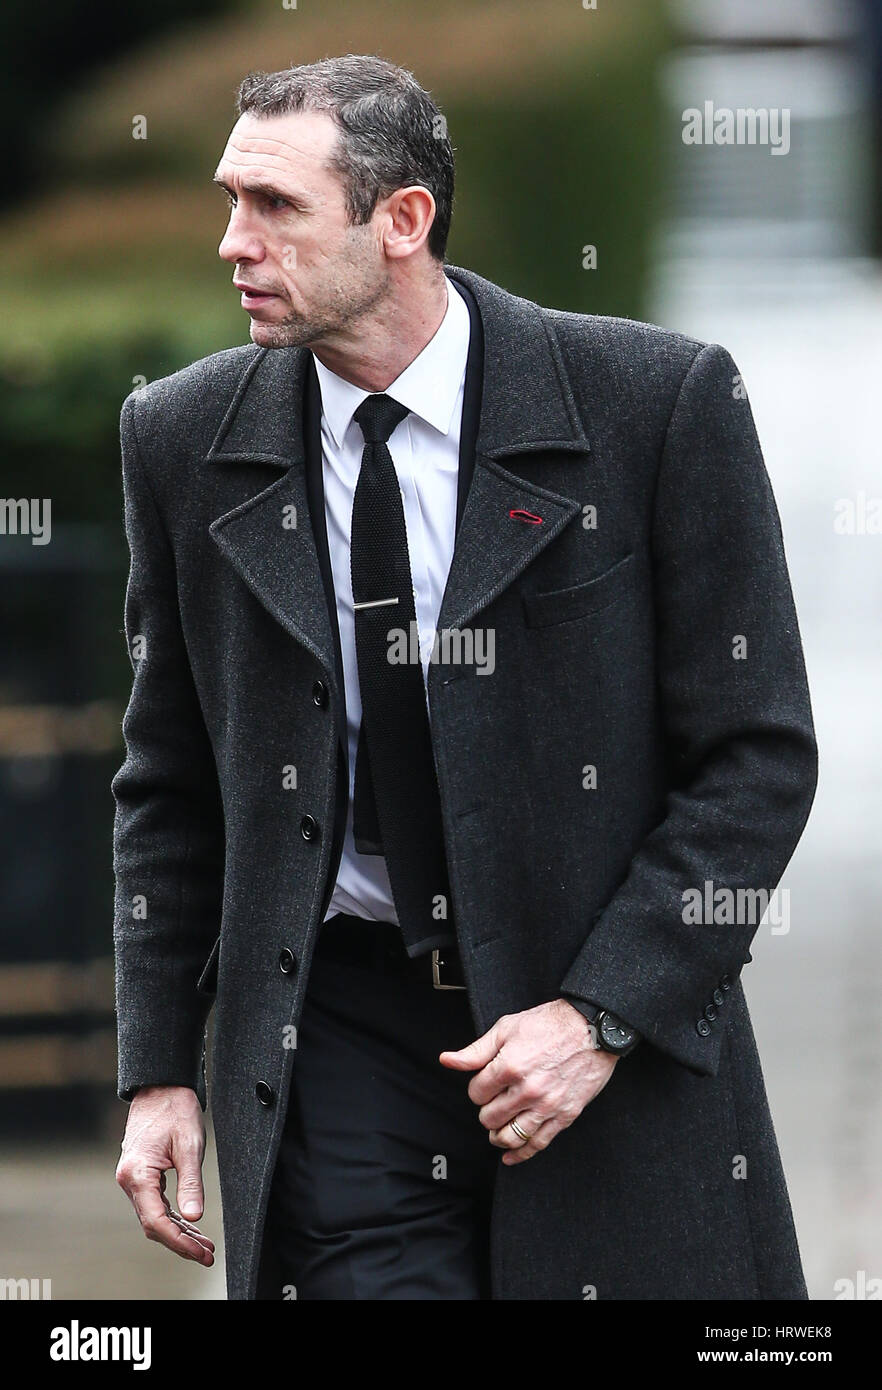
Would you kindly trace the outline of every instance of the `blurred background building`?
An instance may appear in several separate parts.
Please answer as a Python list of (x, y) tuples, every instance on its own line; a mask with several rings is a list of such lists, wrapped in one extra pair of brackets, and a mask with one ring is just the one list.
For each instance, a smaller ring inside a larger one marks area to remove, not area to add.
[[(375, 52), (412, 69), (444, 109), (457, 155), (457, 198), (448, 257), (531, 299), (576, 311), (644, 318), (731, 349), (745, 381), (779, 505), (807, 660), (821, 754), (821, 778), (812, 818), (781, 886), (790, 892), (788, 931), (761, 926), (746, 981), (813, 1298), (834, 1298), (837, 1281), (882, 1276), (882, 1190), (875, 1176), (882, 1138), (879, 896), (882, 538), (871, 526), (881, 489), (878, 435), (882, 226), (882, 3), (878, 0), (692, 0), (552, 3), (379, 0), (312, 6), (254, 0), (157, 0), (148, 8), (54, 0), (21, 14), (0, 87), (12, 158), (2, 193), (0, 288), (7, 326), (0, 345), (0, 495), (51, 500), (51, 544), (0, 533), (0, 844), (0, 1276), (52, 1278), (54, 1297), (223, 1298), (222, 1261), (208, 1274), (145, 1242), (112, 1176), (126, 1109), (114, 1098), (110, 778), (122, 759), (120, 724), (131, 676), (121, 627), (126, 558), (122, 525), (117, 413), (130, 389), (248, 337), (247, 322), (216, 250), (225, 222), (224, 196), (210, 185), (242, 74), (345, 52)], [(684, 112), (788, 112), (789, 146), (684, 142)], [(208, 1156), (209, 1235), (221, 1235), (212, 1155)]]

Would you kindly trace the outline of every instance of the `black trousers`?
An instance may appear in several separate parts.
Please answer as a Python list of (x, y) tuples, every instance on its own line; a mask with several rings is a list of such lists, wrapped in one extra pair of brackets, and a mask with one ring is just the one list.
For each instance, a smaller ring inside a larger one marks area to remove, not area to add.
[[(433, 989), (429, 957), (408, 961), (395, 925), (370, 923), (338, 914), (320, 933), (299, 1028), (287, 1115), (270, 1197), (266, 1231), (280, 1265), (282, 1282), (298, 1300), (469, 1300), (490, 1298), (489, 1230), (493, 1180), (500, 1157), (466, 1092), (472, 1073), (452, 1072), (437, 1061), (440, 1051), (460, 1049), (475, 1038), (466, 992)], [(340, 948), (355, 932), (366, 958), (354, 961)]]

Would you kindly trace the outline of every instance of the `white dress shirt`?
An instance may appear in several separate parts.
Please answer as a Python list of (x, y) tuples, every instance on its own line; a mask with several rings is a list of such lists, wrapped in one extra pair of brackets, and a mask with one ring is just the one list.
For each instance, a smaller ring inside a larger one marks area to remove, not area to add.
[[(384, 392), (411, 412), (394, 430), (387, 443), (401, 488), (423, 673), (427, 677), (439, 611), (454, 549), (463, 394), (470, 333), (469, 311), (464, 299), (446, 275), (448, 302), (445, 316), (429, 343)], [(350, 564), (351, 518), (365, 438), (352, 414), (370, 393), (343, 379), (314, 358), (322, 400), (321, 425), (322, 461), (326, 524), (336, 600), (344, 677), (349, 759), (349, 795), (346, 830), (336, 882), (324, 920), (339, 911), (373, 920), (398, 921), (384, 857), (358, 854), (353, 843), (352, 820), (357, 746), (361, 715)]]

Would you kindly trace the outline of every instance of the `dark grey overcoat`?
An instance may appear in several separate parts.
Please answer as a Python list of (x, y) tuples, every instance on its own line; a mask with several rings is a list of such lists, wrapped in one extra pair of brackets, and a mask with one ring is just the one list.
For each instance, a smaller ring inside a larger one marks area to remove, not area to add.
[[(498, 1170), (491, 1235), (496, 1299), (798, 1299), (806, 1296), (790, 1207), (741, 982), (757, 914), (684, 921), (684, 892), (774, 888), (799, 839), (815, 793), (817, 753), (801, 645), (776, 508), (737, 368), (726, 351), (640, 323), (547, 310), (458, 267), (445, 267), (477, 297), (485, 336), (484, 382), (474, 472), (437, 626), (494, 630), (495, 674), (479, 676), (476, 666), (430, 666), (429, 696), (454, 910), (477, 1036), (499, 1018), (570, 991), (619, 1012), (646, 1036), (575, 1123), (528, 1164)], [(300, 1014), (329, 866), (342, 697), (307, 501), (301, 407), (307, 350), (245, 346), (217, 354), (129, 396), (121, 414), (126, 524), (132, 559), (125, 618), (135, 677), (124, 729), (128, 754), (114, 781), (120, 1096), (147, 1082), (192, 1085), (205, 1105), (205, 1022), (216, 990), (210, 1083), (221, 1183), (230, 1298), (278, 1297), (263, 1229)], [(294, 951), (297, 971), (279, 970), (280, 950)], [(510, 517), (521, 508), (542, 522)]]

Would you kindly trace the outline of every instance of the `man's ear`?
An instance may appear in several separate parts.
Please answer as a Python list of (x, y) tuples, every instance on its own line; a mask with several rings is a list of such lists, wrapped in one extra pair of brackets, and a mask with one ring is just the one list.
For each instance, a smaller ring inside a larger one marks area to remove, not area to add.
[(434, 198), (430, 191), (420, 184), (397, 190), (386, 199), (381, 215), (381, 227), (384, 251), (388, 257), (397, 259), (413, 255), (425, 243), (435, 217), (436, 207)]

